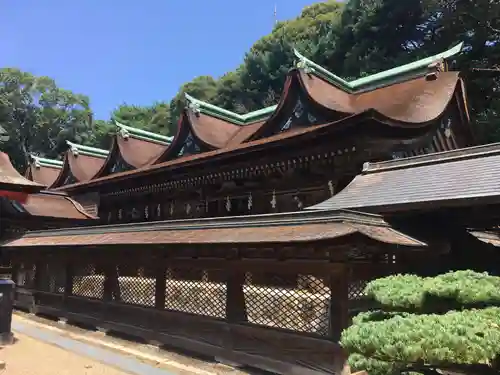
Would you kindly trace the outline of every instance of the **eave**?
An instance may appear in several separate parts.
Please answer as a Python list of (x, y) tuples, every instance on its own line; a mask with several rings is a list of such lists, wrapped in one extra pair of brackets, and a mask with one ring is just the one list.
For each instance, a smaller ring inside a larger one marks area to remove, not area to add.
[(45, 188), (45, 185), (32, 181), (22, 176), (14, 167), (11, 162), (9, 157), (6, 153), (0, 152), (0, 190), (4, 190), (29, 193), (41, 191)]
[(412, 212), (430, 210), (447, 207), (461, 207), (482, 206), (500, 203), (500, 171), (497, 166), (500, 162), (500, 143), (443, 152), (378, 163), (366, 163), (362, 173), (354, 178), (350, 184), (335, 196), (317, 205), (308, 208), (309, 210), (342, 209), (350, 209), (381, 213)]
[(2, 219), (14, 220), (19, 219), (31, 220), (32, 218), (52, 220), (52, 219), (63, 220), (94, 220), (98, 218), (88, 213), (80, 204), (64, 194), (45, 191), (39, 193), (29, 194), (24, 202), (18, 202), (0, 197), (3, 214)]
[(149, 223), (110, 225), (94, 227), (59, 229), (25, 233), (21, 238), (4, 242), (1, 247), (8, 249), (42, 247), (102, 245), (147, 244), (169, 244), (256, 243), (304, 242), (333, 240), (348, 236), (359, 235), (378, 242), (408, 248), (425, 248), (429, 246), (427, 242), (408, 235), (392, 227), (380, 217), (345, 211), (333, 212), (310, 213), (302, 212), (287, 214), (255, 215), (255, 216), (169, 221)]

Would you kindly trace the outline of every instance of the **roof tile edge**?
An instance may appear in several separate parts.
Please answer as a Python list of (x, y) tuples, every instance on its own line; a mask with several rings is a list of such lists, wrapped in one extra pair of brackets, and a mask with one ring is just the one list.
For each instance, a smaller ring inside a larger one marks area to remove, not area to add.
[(185, 98), (190, 109), (197, 113), (202, 113), (219, 118), (237, 125), (243, 126), (266, 118), (277, 109), (277, 105), (267, 107), (241, 115), (236, 113), (214, 105), (197, 99), (186, 93), (185, 94)]
[(47, 167), (52, 168), (61, 169), (64, 163), (63, 161), (54, 159), (45, 158), (32, 154), (29, 155), (33, 163), (36, 168)]
[(114, 121), (115, 125), (119, 130), (118, 134), (122, 137), (125, 138), (132, 136), (137, 139), (160, 144), (164, 145), (168, 145), (172, 142), (174, 137), (166, 136), (148, 131), (140, 129), (125, 125), (115, 120)]
[(377, 73), (351, 81), (347, 81), (331, 72), (307, 58), (294, 49), (294, 53), (298, 60), (296, 64), (296, 68), (303, 69), (307, 72), (314, 74), (334, 85), (345, 90), (350, 93), (354, 93), (378, 88), (395, 83), (404, 78), (421, 74), (427, 72), (432, 63), (450, 58), (458, 54), (462, 51), (464, 43), (462, 42), (447, 50), (435, 55)]
[(78, 144), (68, 141), (66, 141), (66, 142), (74, 156), (83, 155), (101, 158), (105, 159), (108, 155), (110, 150), (106, 150)]

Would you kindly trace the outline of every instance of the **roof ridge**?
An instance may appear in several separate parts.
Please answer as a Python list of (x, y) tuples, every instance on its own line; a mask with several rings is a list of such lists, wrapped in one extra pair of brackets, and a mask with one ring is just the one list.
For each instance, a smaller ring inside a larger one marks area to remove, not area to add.
[[(367, 91), (397, 83), (409, 76), (417, 76), (427, 73), (433, 68), (431, 65), (438, 61), (447, 59), (461, 52), (463, 48), (464, 43), (462, 42), (445, 51), (432, 56), (367, 76), (350, 81), (345, 80), (329, 71), (325, 68), (305, 57), (294, 48), (293, 51), (298, 60), (295, 65), (296, 68), (303, 69), (308, 73), (312, 73), (349, 93), (357, 93), (363, 91)], [(226, 121), (239, 125), (246, 125), (266, 118), (277, 109), (277, 105), (267, 107), (244, 114), (239, 114), (195, 98), (187, 93), (184, 94), (187, 106), (196, 113), (201, 113), (219, 118)]]
[(452, 162), (465, 159), (470, 159), (480, 157), (500, 155), (500, 142), (498, 143), (486, 144), (482, 145), (446, 151), (414, 156), (410, 157), (379, 162), (366, 162), (363, 166), (362, 174), (368, 174), (391, 170), (413, 168), (428, 165)]
[(351, 81), (347, 81), (340, 77), (334, 74), (318, 64), (307, 58), (294, 49), (294, 53), (298, 60), (296, 63), (296, 68), (303, 69), (308, 73), (312, 73), (324, 79), (330, 83), (338, 87), (343, 89), (349, 93), (356, 93), (362, 91), (366, 91), (396, 83), (410, 75), (417, 75), (428, 72), (431, 64), (441, 60), (445, 60), (456, 55), (462, 51), (464, 43), (460, 42), (459, 44), (441, 53), (406, 64)]
[(67, 140), (66, 142), (74, 156), (83, 155), (91, 156), (101, 158), (107, 158), (108, 154), (109, 154), (109, 150), (102, 149), (83, 145), (74, 143)]
[(54, 159), (45, 158), (34, 154), (30, 154), (29, 156), (32, 160), (33, 163), (36, 168), (45, 167), (55, 168), (59, 169), (63, 167), (64, 162), (60, 160)]
[(164, 145), (169, 145), (172, 141), (174, 137), (172, 136), (167, 136), (145, 130), (125, 125), (121, 123), (114, 119), (115, 126), (119, 127), (119, 135), (126, 139), (130, 136), (142, 140), (157, 143)]
[(270, 106), (246, 113), (242, 115), (200, 100), (193, 97), (187, 93), (185, 93), (185, 98), (188, 103), (188, 107), (196, 113), (202, 113), (219, 118), (226, 121), (239, 125), (245, 125), (267, 118), (277, 107), (277, 105)]

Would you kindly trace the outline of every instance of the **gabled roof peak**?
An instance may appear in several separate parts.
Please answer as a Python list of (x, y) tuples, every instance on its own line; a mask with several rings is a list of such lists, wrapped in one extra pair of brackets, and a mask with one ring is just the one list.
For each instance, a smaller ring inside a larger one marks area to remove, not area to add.
[(436, 63), (447, 59), (460, 53), (463, 48), (463, 41), (448, 50), (438, 54), (387, 70), (351, 81), (347, 81), (331, 72), (307, 58), (294, 49), (294, 53), (298, 60), (295, 67), (302, 69), (308, 73), (312, 73), (324, 79), (334, 85), (341, 88), (350, 93), (366, 91), (396, 83), (406, 78), (411, 77), (419, 76), (437, 68)]
[(187, 106), (196, 113), (202, 113), (219, 118), (238, 125), (246, 125), (266, 118), (276, 110), (277, 105), (270, 106), (265, 108), (250, 112), (242, 115), (197, 99), (185, 93), (185, 98), (187, 102)]
[(37, 168), (45, 167), (61, 169), (63, 165), (63, 161), (59, 160), (53, 159), (44, 158), (34, 154), (29, 154), (31, 161), (32, 159), (33, 165)]
[(102, 149), (86, 146), (78, 144), (68, 141), (66, 141), (67, 145), (68, 145), (70, 150), (74, 156), (83, 155), (96, 157), (106, 159), (110, 151)]
[(169, 145), (172, 141), (174, 137), (170, 136), (166, 136), (148, 131), (140, 129), (125, 125), (115, 120), (114, 119), (115, 124), (119, 130), (118, 135), (125, 139), (129, 138), (131, 136), (138, 139), (151, 142), (158, 143), (164, 145)]

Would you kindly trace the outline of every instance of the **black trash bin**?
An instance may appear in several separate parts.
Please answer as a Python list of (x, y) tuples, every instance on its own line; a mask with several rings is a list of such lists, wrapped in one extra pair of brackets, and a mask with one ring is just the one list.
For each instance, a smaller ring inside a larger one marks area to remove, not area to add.
[(12, 280), (6, 279), (0, 279), (0, 345), (5, 345), (9, 344), (13, 342), (13, 335), (11, 329), (13, 307), (14, 293), (15, 284)]

